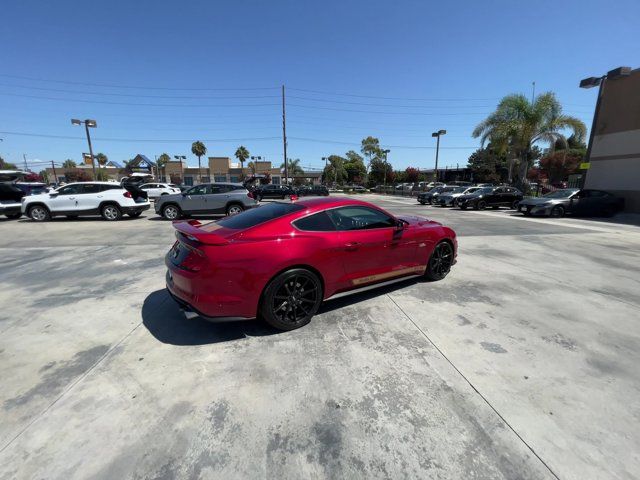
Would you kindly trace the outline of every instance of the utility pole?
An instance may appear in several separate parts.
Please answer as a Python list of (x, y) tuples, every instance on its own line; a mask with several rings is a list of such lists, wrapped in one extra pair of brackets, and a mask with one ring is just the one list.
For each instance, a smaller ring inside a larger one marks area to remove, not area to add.
[(78, 126), (84, 123), (89, 148), (89, 152), (91, 157), (92, 163), (93, 177), (94, 181), (96, 179), (95, 160), (93, 153), (91, 140), (89, 130), (89, 128), (97, 128), (97, 123), (95, 120), (89, 119), (82, 121), (78, 119), (72, 119), (71, 121), (72, 125)]
[(531, 103), (533, 104), (535, 99), (535, 86), (536, 84), (534, 80), (532, 83), (532, 99)]
[(24, 166), (25, 171), (28, 171), (28, 167), (27, 163), (26, 154), (23, 154)]
[(288, 171), (287, 150), (286, 127), (285, 97), (285, 87), (286, 86), (282, 85), (282, 114), (283, 136), (283, 144), (284, 160), (284, 164), (285, 184), (289, 185), (288, 184)]
[(52, 159), (51, 164), (52, 168), (54, 177), (54, 183), (58, 183), (57, 175), (54, 162)]

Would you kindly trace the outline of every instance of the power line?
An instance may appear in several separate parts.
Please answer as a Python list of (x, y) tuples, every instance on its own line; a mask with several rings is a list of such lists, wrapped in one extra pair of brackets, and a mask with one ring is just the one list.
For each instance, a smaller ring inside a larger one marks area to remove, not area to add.
[[(357, 142), (348, 142), (329, 140), (317, 139), (301, 137), (293, 137), (291, 136), (287, 138), (294, 140), (311, 142), (318, 143), (325, 143), (342, 145), (355, 146), (361, 146), (361, 143)], [(434, 149), (437, 147), (431, 146), (426, 146), (416, 145), (412, 146), (404, 145), (391, 145), (383, 144), (382, 146), (391, 148), (404, 149)], [(446, 147), (440, 147), (440, 149), (457, 150), (475, 150), (479, 148), (478, 146), (468, 146), (470, 147), (462, 146), (450, 146)]]
[(245, 104), (170, 104), (139, 103), (125, 102), (116, 102), (100, 100), (73, 99), (54, 97), (9, 93), (2, 92), (0, 95), (16, 97), (51, 100), (57, 101), (72, 102), (95, 104), (122, 105), (130, 106), (153, 107), (177, 107), (202, 108), (245, 107), (277, 106), (281, 104), (277, 103)]
[(471, 115), (488, 115), (492, 112), (469, 112), (447, 113), (433, 113), (411, 112), (389, 112), (381, 111), (363, 110), (343, 109), (330, 107), (314, 106), (296, 104), (288, 103), (287, 106), (299, 107), (300, 108), (315, 109), (336, 111), (351, 112), (373, 114), (400, 115), (436, 116), (448, 116)]
[(361, 98), (381, 99), (392, 100), (424, 101), (483, 101), (500, 100), (496, 97), (490, 98), (436, 98), (433, 97), (429, 98), (393, 97), (379, 96), (342, 93), (323, 91), (304, 89), (293, 88), (289, 87), (290, 90), (327, 95), (343, 96)]
[(419, 105), (385, 104), (361, 102), (354, 102), (338, 100), (324, 99), (296, 96), (289, 95), (289, 98), (294, 98), (294, 99), (311, 101), (331, 103), (354, 105), (386, 107), (407, 108), (419, 108), (438, 109), (461, 108), (492, 108), (492, 105), (455, 105), (451, 106), (445, 105)]
[(241, 88), (237, 87), (229, 88), (182, 88), (160, 87), (144, 85), (123, 85), (67, 81), (63, 80), (47, 79), (33, 77), (4, 74), (0, 73), (0, 77), (12, 78), (17, 79), (33, 81), (86, 86), (111, 88), (132, 89), (162, 90), (171, 91), (239, 91), (262, 90), (277, 90), (281, 87), (245, 87)]
[[(100, 141), (127, 142), (145, 142), (168, 143), (191, 143), (193, 139), (186, 140), (184, 139), (179, 140), (175, 139), (142, 139), (122, 138), (92, 137), (93, 140)], [(45, 138), (79, 140), (87, 141), (84, 137), (69, 136), (60, 135), (42, 134), (27, 132), (22, 132), (0, 131), (0, 134)], [(258, 141), (280, 139), (280, 137), (276, 136), (274, 137), (257, 137), (217, 139), (202, 139), (202, 141), (211, 143), (220, 142), (233, 142)]]
[(1, 87), (19, 88), (31, 90), (48, 91), (52, 92), (78, 94), (85, 95), (97, 95), (121, 97), (148, 98), (179, 99), (193, 99), (197, 100), (204, 99), (246, 99), (269, 98), (281, 98), (277, 95), (262, 95), (240, 96), (187, 96), (181, 95), (177, 96), (157, 95), (145, 95), (137, 93), (124, 93), (102, 92), (91, 92), (74, 90), (58, 89), (7, 84), (0, 84)]

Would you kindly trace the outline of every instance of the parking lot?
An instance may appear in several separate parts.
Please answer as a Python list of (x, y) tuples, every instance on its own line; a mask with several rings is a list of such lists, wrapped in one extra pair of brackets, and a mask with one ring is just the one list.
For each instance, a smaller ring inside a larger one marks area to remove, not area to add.
[(46, 223), (0, 220), (0, 377), (0, 478), (226, 478), (492, 478), (637, 479), (640, 463), (640, 227), (592, 220), (523, 218), (510, 211), (462, 211), (419, 205), (412, 198), (361, 196), (397, 214), (422, 214), (453, 227), (459, 235), (459, 260), (446, 280), (434, 283), (411, 281), (326, 303), (308, 327), (285, 333), (276, 332), (256, 321), (218, 324), (186, 319), (165, 292), (163, 257), (175, 238), (171, 225), (148, 211), (140, 218), (111, 223), (97, 219), (57, 219)]

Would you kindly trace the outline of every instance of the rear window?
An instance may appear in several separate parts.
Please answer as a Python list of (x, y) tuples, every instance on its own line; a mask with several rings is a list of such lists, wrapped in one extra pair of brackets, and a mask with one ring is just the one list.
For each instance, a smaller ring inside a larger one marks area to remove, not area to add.
[(297, 211), (303, 210), (305, 207), (298, 204), (274, 203), (258, 207), (244, 212), (218, 221), (217, 224), (229, 229), (246, 229), (265, 222), (278, 218)]

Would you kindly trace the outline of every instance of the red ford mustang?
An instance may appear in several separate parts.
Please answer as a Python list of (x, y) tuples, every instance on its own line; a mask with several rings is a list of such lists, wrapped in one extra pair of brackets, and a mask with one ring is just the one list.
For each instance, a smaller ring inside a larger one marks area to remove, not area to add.
[(290, 330), (305, 325), (317, 311), (323, 300), (383, 285), (408, 277), (422, 275), (431, 280), (439, 280), (445, 277), (455, 262), (457, 244), (455, 231), (438, 223), (419, 217), (396, 217), (367, 202), (341, 198), (315, 198), (291, 203), (273, 203), (215, 222), (203, 224), (195, 220), (174, 222), (177, 240), (166, 256), (168, 291), (189, 315), (213, 319), (262, 318), (277, 329)]

